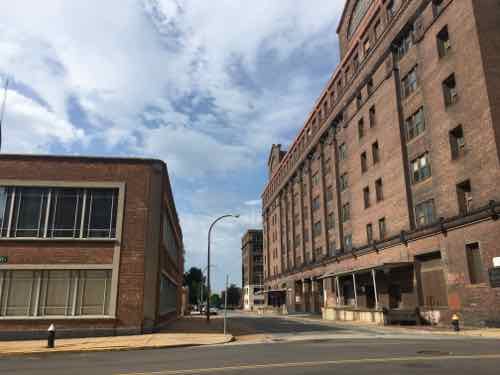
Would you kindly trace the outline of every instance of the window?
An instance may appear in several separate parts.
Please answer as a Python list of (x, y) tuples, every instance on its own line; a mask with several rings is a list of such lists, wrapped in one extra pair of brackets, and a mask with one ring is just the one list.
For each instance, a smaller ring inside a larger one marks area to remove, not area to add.
[(339, 160), (346, 160), (347, 158), (347, 147), (345, 143), (342, 143), (339, 147)]
[(46, 209), (48, 189), (40, 188), (30, 188), (18, 188), (16, 192), (15, 212), (13, 235), (15, 237), (42, 237), (44, 228), (44, 220)]
[(337, 241), (333, 240), (329, 242), (329, 252), (328, 250), (329, 256), (335, 256), (336, 252), (336, 242)]
[(373, 242), (373, 228), (371, 223), (369, 224), (367, 224), (366, 229), (367, 238), (367, 242), (368, 244), (372, 244)]
[(365, 56), (367, 56), (371, 50), (371, 42), (369, 37), (368, 37), (364, 40), (363, 47), (363, 51)]
[(79, 237), (80, 227), (81, 222), (78, 218), (83, 205), (83, 191), (80, 189), (55, 189), (52, 194), (51, 216), (49, 220), (49, 230), (48, 228), (49, 237), (70, 238)]
[(317, 186), (318, 185), (320, 180), (319, 175), (318, 173), (317, 173), (312, 176), (312, 184), (313, 186)]
[(383, 183), (381, 178), (377, 180), (376, 180), (375, 184), (376, 192), (376, 199), (378, 203), (384, 199), (383, 190)]
[(320, 201), (319, 197), (317, 197), (313, 199), (312, 206), (313, 211), (316, 211), (320, 209)]
[(473, 284), (485, 283), (486, 281), (483, 263), (481, 258), (481, 254), (478, 242), (477, 243), (466, 244), (466, 252), (468, 268), (470, 283)]
[(374, 128), (376, 125), (376, 111), (375, 106), (372, 106), (369, 111), (369, 114), (370, 128)]
[(409, 141), (423, 133), (425, 130), (425, 120), (423, 108), (422, 106), (418, 111), (405, 121), (406, 132), (407, 136), (407, 141)]
[(423, 181), (431, 176), (431, 171), (429, 158), (428, 154), (425, 154), (411, 162), (412, 168), (413, 183), (417, 183)]
[(435, 216), (434, 201), (430, 200), (425, 202), (418, 204), (415, 209), (416, 223), (418, 227), (426, 226), (435, 222)]
[(406, 98), (412, 94), (417, 88), (418, 87), (417, 74), (417, 68), (416, 66), (403, 78), (402, 83), (402, 94), (404, 98)]
[(357, 108), (360, 109), (363, 103), (362, 93), (360, 91), (357, 95), (356, 100)]
[(470, 180), (466, 180), (456, 186), (457, 193), (457, 197), (459, 209), (459, 214), (464, 215), (471, 213), (472, 199), (472, 193)]
[(304, 243), (308, 243), (309, 241), (309, 231), (307, 227), (304, 227), (304, 236), (303, 234), (304, 239)]
[(351, 74), (349, 65), (345, 70), (345, 77), (346, 85), (350, 80)]
[(369, 187), (365, 187), (363, 190), (363, 192), (364, 208), (366, 209), (370, 207), (370, 194)]
[(367, 170), (368, 169), (367, 156), (366, 152), (363, 152), (361, 155), (360, 160), (361, 158), (361, 169), (362, 173), (365, 173)]
[(22, 270), (9, 271), (0, 271), (0, 280), (4, 280), (0, 285), (0, 306), (4, 306), (0, 311), (0, 316), (20, 317), (31, 316), (42, 317), (47, 316), (105, 316), (110, 314), (109, 309), (111, 278), (111, 270)]
[(357, 53), (353, 58), (353, 67), (354, 72), (357, 72), (359, 68), (360, 62), (359, 56)]
[(377, 41), (380, 37), (382, 33), (382, 28), (381, 21), (379, 20), (375, 23), (374, 30), (375, 38)]
[(445, 104), (447, 107), (455, 104), (458, 100), (458, 94), (456, 84), (455, 76), (456, 75), (452, 74), (443, 82), (443, 89)]
[(374, 0), (358, 0), (353, 10), (351, 18), (349, 22), (348, 31), (348, 38), (351, 38), (354, 33), (357, 29), (363, 19), (371, 4)]
[[(294, 242), (295, 248), (300, 247), (301, 241), (301, 237), (298, 233), (295, 237)], [(305, 236), (304, 235), (304, 240), (306, 240)]]
[(376, 164), (380, 161), (380, 153), (379, 146), (378, 142), (376, 142), (372, 144), (372, 151), (373, 163)]
[(344, 247), (345, 251), (351, 251), (352, 249), (352, 235), (350, 234), (344, 236)]
[(333, 190), (332, 186), (330, 186), (327, 188), (326, 195), (326, 201), (329, 202), (333, 200)]
[(160, 293), (159, 311), (161, 315), (163, 315), (171, 312), (175, 312), (177, 309), (177, 286), (167, 278), (164, 274), (160, 274), (160, 290), (159, 295)]
[[(5, 237), (30, 238), (114, 238), (116, 234), (116, 222), (118, 189), (88, 189), (66, 188), (32, 187), (0, 187), (0, 235)], [(12, 209), (13, 215), (9, 214)]]
[(448, 28), (446, 25), (437, 35), (437, 39), (438, 53), (440, 58), (442, 58), (446, 56), (449, 52), (451, 48), (451, 44), (449, 36)]
[(398, 59), (402, 59), (408, 52), (412, 46), (413, 44), (413, 30), (409, 27), (404, 33), (401, 38), (401, 39), (397, 45), (397, 55)]
[(369, 78), (368, 82), (367, 83), (367, 91), (368, 95), (371, 95), (373, 92), (374, 85), (373, 78)]
[(432, 0), (433, 9), (434, 15), (435, 17), (439, 16), (442, 11), (444, 8), (444, 0)]
[(0, 187), (0, 237), (6, 236), (8, 229), (9, 214), (11, 205), (10, 203), (11, 195), (11, 189), (6, 187)]
[(386, 235), (386, 222), (385, 218), (381, 218), (380, 220), (379, 218), (379, 236), (380, 240), (381, 240), (385, 239)]
[(322, 230), (321, 229), (321, 221), (317, 221), (319, 222), (314, 223), (313, 230), (313, 237), (317, 237), (317, 236), (321, 235)]
[(342, 206), (341, 214), (342, 222), (346, 222), (350, 220), (350, 205), (351, 204), (347, 203)]
[(341, 191), (345, 191), (348, 187), (348, 175), (347, 173), (340, 176), (340, 189)]
[(334, 214), (333, 213), (329, 213), (327, 217), (327, 225), (328, 229), (333, 229), (335, 226)]
[(459, 158), (461, 154), (465, 151), (465, 141), (463, 129), (461, 125), (459, 125), (459, 126), (450, 131), (450, 143), (452, 159), (454, 160)]
[(387, 8), (386, 7), (387, 11), (388, 19), (390, 20), (394, 17), (396, 13), (396, 9), (395, 2), (394, 0), (390, 0), (388, 3)]
[(363, 118), (361, 118), (358, 123), (358, 133), (359, 139), (362, 139), (364, 136), (364, 122)]

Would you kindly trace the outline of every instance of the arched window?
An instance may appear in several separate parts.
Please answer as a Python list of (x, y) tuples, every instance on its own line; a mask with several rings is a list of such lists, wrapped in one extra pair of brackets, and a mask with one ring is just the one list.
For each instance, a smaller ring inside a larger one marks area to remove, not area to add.
[(364, 17), (373, 1), (374, 0), (358, 0), (354, 7), (350, 21), (348, 31), (348, 38), (352, 38), (351, 37), (357, 29), (359, 25)]

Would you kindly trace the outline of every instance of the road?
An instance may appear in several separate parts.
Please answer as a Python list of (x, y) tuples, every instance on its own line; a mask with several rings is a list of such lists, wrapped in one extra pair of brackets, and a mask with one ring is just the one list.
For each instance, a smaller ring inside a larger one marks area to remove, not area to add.
[(0, 374), (81, 375), (99, 375), (103, 374), (123, 375), (226, 374), (230, 375), (261, 374), (279, 375), (284, 374), (378, 374), (382, 372), (386, 375), (397, 374), (440, 374), (498, 374), (500, 363), (500, 341), (488, 339), (472, 339), (418, 335), (384, 335), (378, 330), (349, 328), (274, 318), (250, 318), (242, 316), (232, 316), (233, 325), (240, 325), (266, 335), (266, 342), (242, 342), (221, 346), (158, 350), (78, 354), (56, 354), (41, 356), (10, 358), (0, 358)]

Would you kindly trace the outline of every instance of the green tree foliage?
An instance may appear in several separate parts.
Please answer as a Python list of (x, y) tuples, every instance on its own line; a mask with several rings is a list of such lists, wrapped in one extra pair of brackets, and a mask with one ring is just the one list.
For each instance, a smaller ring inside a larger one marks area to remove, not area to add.
[(195, 267), (191, 267), (189, 271), (184, 274), (184, 285), (188, 287), (189, 291), (189, 303), (193, 305), (200, 303), (201, 292), (202, 292), (201, 288), (203, 288), (203, 298), (206, 298), (207, 289), (204, 283), (204, 277), (201, 269)]
[(210, 298), (210, 302), (211, 306), (218, 307), (221, 305), (221, 302), (223, 303), (223, 301), (221, 301), (221, 298), (219, 295), (220, 294), (212, 294)]

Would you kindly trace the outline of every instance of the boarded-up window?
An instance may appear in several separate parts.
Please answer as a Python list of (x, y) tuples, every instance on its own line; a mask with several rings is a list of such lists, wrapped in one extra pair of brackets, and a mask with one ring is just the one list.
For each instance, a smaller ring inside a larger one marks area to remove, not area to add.
[(447, 307), (447, 294), (446, 285), (440, 251), (434, 253), (428, 254), (418, 257), (420, 272), (420, 304), (425, 307), (432, 308)]
[(467, 244), (466, 248), (466, 252), (467, 258), (470, 283), (473, 284), (483, 283), (486, 282), (484, 269), (481, 257), (480, 249), (478, 243), (470, 243), (472, 244)]

